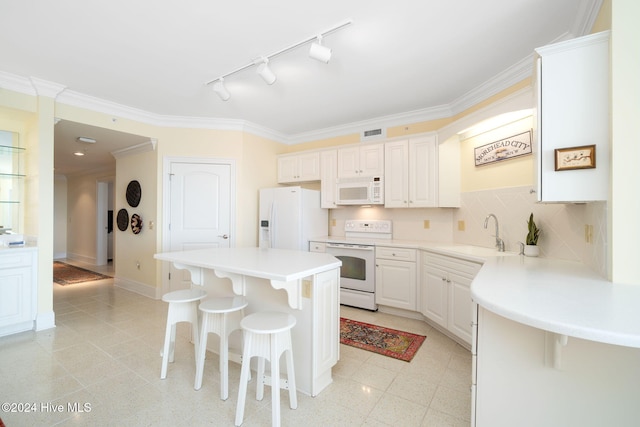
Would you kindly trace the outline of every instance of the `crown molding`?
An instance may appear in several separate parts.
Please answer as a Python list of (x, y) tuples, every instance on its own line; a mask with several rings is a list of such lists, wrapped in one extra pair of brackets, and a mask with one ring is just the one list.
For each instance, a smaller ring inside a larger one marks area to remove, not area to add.
[(604, 0), (593, 0), (586, 2), (580, 2), (579, 9), (574, 21), (571, 31), (576, 37), (586, 35), (590, 33), (596, 21)]
[(30, 77), (29, 79), (36, 92), (37, 96), (43, 96), (53, 98), (55, 99), (61, 93), (66, 89), (66, 86), (56, 83), (34, 77)]
[(291, 145), (306, 142), (342, 136), (350, 134), (362, 134), (365, 130), (369, 130), (373, 128), (385, 128), (433, 120), (452, 116), (451, 108), (447, 105), (443, 105), (435, 107), (415, 110), (409, 112), (383, 116), (356, 122), (349, 123), (313, 131), (295, 134), (288, 137), (286, 143)]
[(8, 90), (33, 96), (37, 96), (37, 93), (30, 80), (27, 78), (6, 72), (0, 70), (0, 88)]

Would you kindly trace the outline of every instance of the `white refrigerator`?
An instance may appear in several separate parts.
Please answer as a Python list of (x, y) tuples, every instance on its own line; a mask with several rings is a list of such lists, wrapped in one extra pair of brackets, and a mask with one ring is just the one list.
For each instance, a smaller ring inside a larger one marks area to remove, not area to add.
[(320, 192), (303, 188), (298, 186), (286, 187), (266, 188), (260, 190), (259, 221), (259, 247), (266, 248), (287, 249), (309, 251), (309, 239), (328, 235), (328, 210), (320, 207)]

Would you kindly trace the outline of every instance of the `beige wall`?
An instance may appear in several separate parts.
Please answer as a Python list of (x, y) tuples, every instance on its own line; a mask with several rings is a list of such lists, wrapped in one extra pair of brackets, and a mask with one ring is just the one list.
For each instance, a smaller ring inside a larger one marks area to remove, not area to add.
[(475, 159), (474, 148), (497, 141), (528, 131), (532, 129), (532, 118), (529, 116), (521, 120), (494, 128), (482, 133), (460, 141), (461, 180), (461, 193), (488, 189), (532, 185), (533, 181), (534, 159), (531, 154), (490, 164), (475, 167)]
[(637, 195), (638, 191), (636, 185), (640, 180), (640, 171), (636, 161), (640, 156), (640, 145), (637, 134), (637, 123), (640, 116), (640, 105), (638, 97), (640, 93), (640, 27), (638, 23), (640, 16), (640, 3), (636, 0), (612, 0), (611, 72), (612, 88), (612, 137), (611, 194), (609, 206), (609, 224), (611, 280), (618, 282), (638, 284), (640, 280), (640, 250), (637, 242), (640, 235), (640, 203)]
[[(114, 227), (114, 261), (116, 269), (116, 275), (115, 284), (123, 286), (133, 290), (138, 290), (157, 287), (160, 283), (157, 275), (156, 260), (152, 257), (157, 251), (158, 232), (157, 221), (158, 190), (159, 184), (157, 178), (158, 161), (156, 151), (148, 151), (116, 160), (116, 177), (114, 189), (114, 216), (121, 209), (126, 209), (130, 219), (135, 213), (141, 217), (143, 226), (140, 234), (134, 234), (129, 226), (124, 232)], [(141, 187), (141, 198), (137, 207), (131, 207), (126, 200), (126, 191), (128, 184), (133, 180), (137, 180)], [(150, 226), (151, 221), (155, 222), (152, 230)]]

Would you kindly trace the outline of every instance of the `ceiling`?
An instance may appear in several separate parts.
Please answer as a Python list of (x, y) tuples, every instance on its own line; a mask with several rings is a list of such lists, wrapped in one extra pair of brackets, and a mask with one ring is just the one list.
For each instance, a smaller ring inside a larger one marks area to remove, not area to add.
[[(328, 129), (344, 129), (352, 125), (412, 114), (428, 120), (430, 114), (451, 115), (468, 108), (475, 92), (496, 92), (515, 82), (508, 79), (531, 73), (533, 49), (554, 41), (579, 36), (589, 31), (603, 0), (399, 0), (394, 2), (375, 0), (328, 0), (312, 3), (295, 0), (217, 2), (209, 0), (187, 0), (181, 3), (163, 0), (114, 0), (107, 2), (30, 0), (0, 2), (0, 77), (36, 78), (65, 87), (57, 100), (85, 98), (122, 112), (151, 118), (156, 121), (204, 120), (214, 124), (247, 123), (268, 131), (287, 142)], [(334, 51), (328, 65), (308, 58), (309, 43), (271, 58), (270, 65), (278, 80), (270, 87), (256, 75), (255, 65), (224, 79), (231, 98), (225, 103), (204, 83), (317, 34), (351, 18), (352, 24), (326, 36), (323, 43)], [(90, 131), (62, 122), (56, 125), (56, 146), (63, 136), (75, 143), (75, 137)]]

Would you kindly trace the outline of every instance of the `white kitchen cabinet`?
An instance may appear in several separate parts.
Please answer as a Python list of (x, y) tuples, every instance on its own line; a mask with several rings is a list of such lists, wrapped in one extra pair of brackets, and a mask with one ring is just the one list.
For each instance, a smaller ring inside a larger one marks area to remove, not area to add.
[(293, 154), (282, 155), (278, 156), (278, 183), (291, 183), (313, 181), (317, 181), (321, 179), (320, 168), (320, 151), (313, 151)]
[(375, 283), (376, 293), (375, 300), (377, 304), (398, 308), (411, 311), (417, 311), (417, 253), (416, 249), (381, 246), (376, 246), (376, 270)]
[(471, 324), (473, 308), (470, 291), (471, 283), (482, 264), (425, 251), (422, 258), (422, 278), (421, 282), (422, 290), (421, 313), (427, 318), (470, 345), (471, 341)]
[(389, 142), (385, 144), (385, 207), (390, 208), (423, 207), (438, 207), (437, 191), (438, 187), (438, 154), (437, 139), (436, 134), (404, 140)]
[(338, 178), (344, 178), (366, 176), (382, 176), (384, 173), (384, 144), (368, 144), (364, 145), (352, 146), (337, 149), (337, 156)]
[(328, 150), (320, 152), (321, 181), (320, 185), (321, 199), (321, 207), (330, 209), (339, 207), (336, 203), (337, 181), (337, 150)]
[[(538, 201), (545, 202), (574, 202), (607, 200), (609, 188), (610, 138), (609, 35), (608, 31), (549, 45), (536, 50), (536, 109), (534, 154), (536, 158), (535, 167), (536, 178), (534, 182)], [(595, 145), (596, 168), (563, 170), (556, 170), (556, 149), (587, 146)]]
[(34, 322), (37, 311), (36, 306), (36, 248), (12, 248), (0, 250), (0, 336), (34, 329)]

